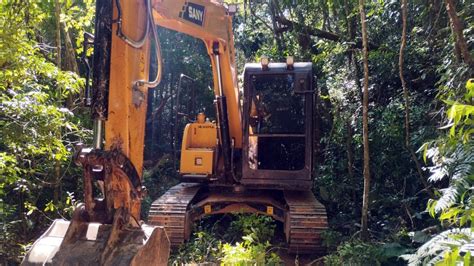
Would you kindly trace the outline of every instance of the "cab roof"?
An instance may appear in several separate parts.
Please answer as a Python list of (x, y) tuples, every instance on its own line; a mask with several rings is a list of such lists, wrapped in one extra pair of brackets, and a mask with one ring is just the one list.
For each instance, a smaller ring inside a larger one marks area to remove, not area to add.
[[(268, 66), (268, 70), (264, 70), (262, 69), (262, 65), (259, 63), (246, 63), (244, 68), (245, 72), (249, 71), (250, 72), (263, 72), (261, 71), (268, 72), (288, 72), (287, 65), (286, 63), (274, 63), (270, 62)], [(312, 63), (310, 62), (295, 62), (293, 65), (293, 70), (290, 71), (299, 72), (311, 72), (312, 70)]]

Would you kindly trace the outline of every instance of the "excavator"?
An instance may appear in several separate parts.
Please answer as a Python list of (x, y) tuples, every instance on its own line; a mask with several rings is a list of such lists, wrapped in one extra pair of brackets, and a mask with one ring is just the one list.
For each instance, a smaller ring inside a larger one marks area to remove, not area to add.
[[(269, 216), (283, 224), (288, 252), (295, 254), (322, 254), (324, 250), (321, 240), (321, 232), (327, 229), (326, 209), (312, 194), (313, 144), (313, 105), (315, 93), (311, 62), (295, 62), (291, 56), (284, 63), (272, 63), (266, 56), (258, 63), (246, 63), (243, 73), (243, 89), (239, 91), (236, 69), (232, 22), (236, 7), (217, 0), (104, 0), (96, 2), (95, 35), (85, 35), (85, 47), (92, 44), (94, 50), (91, 67), (86, 60), (87, 69), (92, 69), (92, 86), (85, 89), (85, 104), (90, 105), (94, 126), (92, 147), (77, 146), (74, 158), (75, 163), (83, 169), (84, 202), (75, 209), (71, 221), (56, 220), (50, 227), (32, 246), (23, 260), (22, 265), (50, 264), (55, 265), (166, 265), (171, 250), (178, 247), (191, 237), (193, 223), (206, 216), (230, 213), (254, 213)], [(171, 188), (152, 203), (146, 223), (140, 220), (141, 202), (147, 190), (142, 185), (145, 122), (147, 106), (147, 90), (158, 85), (163, 71), (157, 26), (177, 31), (202, 40), (206, 46), (212, 68), (215, 99), (215, 122), (210, 122), (203, 113), (198, 114), (196, 120), (186, 125), (182, 138), (180, 168), (181, 183)], [(152, 54), (156, 55), (158, 67), (156, 75), (150, 79), (150, 63)]]

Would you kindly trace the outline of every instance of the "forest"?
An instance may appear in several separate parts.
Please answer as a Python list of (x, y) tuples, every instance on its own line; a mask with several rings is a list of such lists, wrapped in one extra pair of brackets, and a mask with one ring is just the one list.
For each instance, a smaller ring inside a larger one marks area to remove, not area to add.
[[(266, 56), (273, 62), (285, 62), (287, 56), (293, 56), (295, 62), (312, 62), (315, 87), (313, 146), (312, 193), (326, 208), (329, 228), (322, 233), (323, 255), (286, 255), (282, 223), (263, 215), (238, 213), (206, 217), (194, 224), (190, 240), (171, 253), (169, 265), (204, 263), (233, 265), (474, 265), (474, 38), (474, 2), (469, 0), (236, 0), (225, 2), (238, 5), (232, 21), (239, 86), (243, 87), (242, 72), (246, 63), (259, 62)], [(75, 209), (84, 200), (82, 168), (74, 164), (72, 157), (77, 143), (91, 144), (93, 136), (91, 109), (84, 105), (89, 64), (94, 56), (92, 46), (83, 46), (95, 26), (96, 2), (92, 0), (7, 0), (0, 3), (0, 265), (18, 265), (35, 240), (58, 218), (70, 220)], [(163, 72), (160, 84), (148, 90), (142, 180), (148, 191), (141, 204), (141, 219), (146, 220), (151, 203), (180, 181), (180, 150), (184, 127), (201, 111), (212, 121), (216, 120), (211, 62), (203, 41), (158, 26)], [(157, 71), (158, 63), (151, 51), (150, 77)]]

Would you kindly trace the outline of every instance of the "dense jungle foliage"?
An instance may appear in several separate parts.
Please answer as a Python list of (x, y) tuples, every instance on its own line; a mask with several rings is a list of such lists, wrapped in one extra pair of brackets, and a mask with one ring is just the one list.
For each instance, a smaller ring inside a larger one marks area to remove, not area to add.
[[(264, 54), (274, 61), (282, 61), (290, 54), (298, 61), (312, 61), (318, 90), (315, 123), (314, 194), (327, 208), (330, 227), (323, 235), (329, 255), (300, 262), (333, 265), (473, 265), (474, 175), (473, 129), (474, 121), (474, 81), (467, 81), (474, 76), (474, 3), (468, 0), (418, 0), (410, 1), (378, 0), (367, 1), (341, 0), (240, 0), (238, 13), (234, 16), (234, 30), (239, 74), (246, 62), (258, 61)], [(84, 32), (93, 32), (95, 0), (10, 1), (0, 2), (0, 265), (17, 264), (33, 241), (57, 218), (69, 219), (74, 208), (82, 199), (81, 170), (70, 161), (74, 144), (91, 142), (91, 123), (88, 109), (83, 106), (86, 69), (83, 62), (93, 51), (83, 51)], [(184, 125), (198, 112), (205, 112), (210, 119), (215, 119), (210, 62), (204, 45), (191, 37), (160, 28), (164, 75), (159, 86), (149, 91), (145, 146), (144, 181), (149, 193), (143, 203), (143, 219), (150, 203), (179, 181), (176, 171), (179, 161), (179, 149)], [(280, 264), (300, 263), (298, 256), (285, 257), (281, 225), (263, 216), (236, 214), (206, 219), (196, 224), (192, 240), (171, 256), (174, 263), (201, 262)], [(362, 108), (364, 67), (360, 6), (365, 12), (368, 41), (368, 139), (370, 147), (370, 186), (368, 206), (368, 237), (361, 240), (361, 220), (364, 179)], [(181, 89), (177, 84), (182, 73), (195, 80), (183, 79)], [(176, 98), (178, 88), (182, 91), (179, 103)], [(152, 62), (152, 73), (157, 63)]]

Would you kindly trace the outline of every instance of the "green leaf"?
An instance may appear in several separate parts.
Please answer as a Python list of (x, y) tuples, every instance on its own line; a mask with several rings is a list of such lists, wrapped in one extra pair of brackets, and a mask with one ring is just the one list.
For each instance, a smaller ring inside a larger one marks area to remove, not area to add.
[(420, 149), (423, 148), (423, 160), (426, 165), (427, 162), (427, 155), (428, 147), (428, 143), (424, 143)]
[(422, 231), (416, 231), (412, 239), (415, 242), (420, 243), (424, 243), (430, 239), (430, 236)]
[(48, 212), (47, 211), (53, 212), (58, 208), (54, 205), (53, 201), (51, 201), (47, 203), (44, 210), (44, 211)]
[(471, 258), (471, 252), (469, 251), (467, 251), (463, 258), (463, 261), (464, 265), (472, 265), (470, 264)]

